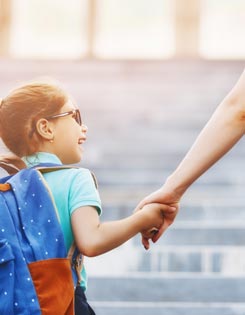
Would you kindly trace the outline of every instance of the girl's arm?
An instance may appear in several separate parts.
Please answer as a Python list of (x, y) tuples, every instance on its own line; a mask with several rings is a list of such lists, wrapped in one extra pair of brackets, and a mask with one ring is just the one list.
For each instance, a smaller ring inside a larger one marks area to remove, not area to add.
[(144, 233), (146, 231), (154, 227), (159, 229), (163, 223), (163, 211), (169, 210), (172, 207), (160, 204), (153, 204), (151, 205), (146, 205), (141, 211), (137, 212), (126, 218), (120, 220), (101, 223), (97, 212), (95, 208), (90, 206), (82, 207), (74, 211), (71, 218), (72, 227), (76, 244), (82, 254), (90, 257), (99, 255), (109, 251), (121, 245), (140, 232)]

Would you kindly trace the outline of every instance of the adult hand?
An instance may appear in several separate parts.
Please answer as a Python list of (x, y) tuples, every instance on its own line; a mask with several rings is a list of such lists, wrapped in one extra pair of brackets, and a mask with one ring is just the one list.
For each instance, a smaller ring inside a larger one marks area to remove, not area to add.
[(170, 205), (172, 206), (172, 209), (164, 210), (164, 222), (161, 227), (157, 230), (147, 231), (147, 233), (142, 234), (142, 243), (145, 249), (149, 249), (150, 245), (150, 239), (155, 243), (162, 235), (165, 231), (173, 222), (178, 212), (179, 208), (179, 203), (181, 196), (170, 189), (169, 184), (165, 183), (166, 184), (156, 191), (152, 193), (143, 199), (137, 206), (135, 211), (140, 211), (145, 204), (154, 203), (160, 203)]

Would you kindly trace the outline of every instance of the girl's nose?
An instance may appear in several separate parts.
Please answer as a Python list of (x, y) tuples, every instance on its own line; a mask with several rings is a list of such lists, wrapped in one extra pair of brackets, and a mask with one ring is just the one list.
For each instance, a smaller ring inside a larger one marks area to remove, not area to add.
[(86, 133), (88, 131), (88, 127), (84, 124), (82, 124), (81, 128), (83, 133)]

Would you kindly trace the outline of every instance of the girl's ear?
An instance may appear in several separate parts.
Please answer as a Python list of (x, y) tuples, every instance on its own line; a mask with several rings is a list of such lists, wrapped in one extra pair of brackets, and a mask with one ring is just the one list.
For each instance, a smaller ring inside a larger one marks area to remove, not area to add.
[(54, 131), (53, 124), (49, 122), (49, 121), (44, 118), (42, 118), (38, 120), (36, 124), (36, 129), (39, 135), (43, 138), (50, 141), (54, 139)]

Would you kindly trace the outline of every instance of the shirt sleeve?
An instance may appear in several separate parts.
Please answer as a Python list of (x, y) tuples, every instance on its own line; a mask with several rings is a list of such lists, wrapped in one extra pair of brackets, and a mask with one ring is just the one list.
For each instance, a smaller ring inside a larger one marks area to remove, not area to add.
[(82, 168), (77, 170), (76, 174), (73, 179), (71, 184), (69, 198), (70, 215), (77, 209), (83, 206), (91, 206), (95, 207), (98, 212), (99, 215), (101, 215), (102, 210), (100, 197), (93, 178), (91, 172), (87, 169)]

